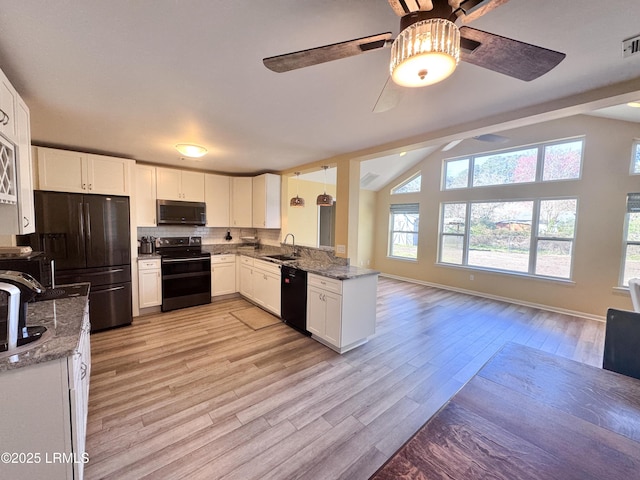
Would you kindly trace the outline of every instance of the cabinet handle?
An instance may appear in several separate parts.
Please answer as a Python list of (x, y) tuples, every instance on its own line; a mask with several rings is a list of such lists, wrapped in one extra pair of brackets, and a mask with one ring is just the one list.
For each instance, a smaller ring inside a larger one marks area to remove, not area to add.
[(0, 109), (1, 114), (2, 112), (3, 117), (1, 121), (2, 125), (7, 125), (9, 121), (9, 117), (5, 111)]
[(85, 190), (86, 190), (86, 185), (84, 182), (82, 185), (82, 189)]
[(89, 190), (92, 190), (92, 184), (89, 184)]
[(29, 219), (25, 216), (26, 217), (23, 217), (24, 222), (23, 223), (23, 227), (28, 227), (30, 223)]
[(81, 368), (80, 366), (81, 372), (81, 380), (84, 380), (86, 376), (87, 372), (87, 365), (85, 362), (81, 362)]

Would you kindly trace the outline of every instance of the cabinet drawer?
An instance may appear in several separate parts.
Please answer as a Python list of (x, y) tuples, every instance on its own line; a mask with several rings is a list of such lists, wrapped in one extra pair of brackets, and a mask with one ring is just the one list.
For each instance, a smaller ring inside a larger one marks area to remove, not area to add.
[(253, 266), (254, 264), (254, 258), (246, 256), (244, 256), (244, 255), (240, 257), (240, 261), (242, 265)]
[(231, 263), (235, 263), (236, 259), (236, 255), (234, 254), (222, 254), (218, 255), (212, 255), (211, 258), (211, 263), (214, 264)]
[(142, 270), (161, 269), (161, 261), (158, 257), (158, 259), (150, 259), (138, 260), (138, 270)]
[(310, 273), (308, 276), (308, 285), (317, 287), (327, 291), (339, 294), (342, 294), (342, 281)]
[(268, 273), (272, 273), (280, 276), (281, 265), (274, 263), (266, 261), (255, 259), (254, 262), (254, 268), (261, 270)]

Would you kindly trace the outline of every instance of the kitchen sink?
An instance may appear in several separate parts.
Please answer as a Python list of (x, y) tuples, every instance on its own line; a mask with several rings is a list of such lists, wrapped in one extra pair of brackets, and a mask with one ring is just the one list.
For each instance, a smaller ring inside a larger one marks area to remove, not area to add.
[(292, 260), (296, 260), (299, 258), (297, 257), (289, 255), (277, 254), (275, 255), (267, 255), (264, 257), (269, 258), (276, 260), (285, 261)]

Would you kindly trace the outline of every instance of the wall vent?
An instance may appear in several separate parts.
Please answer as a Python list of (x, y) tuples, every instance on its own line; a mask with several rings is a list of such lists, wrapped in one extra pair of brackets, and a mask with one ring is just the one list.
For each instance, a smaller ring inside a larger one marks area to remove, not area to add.
[(636, 54), (640, 53), (640, 35), (627, 39), (622, 42), (623, 50), (623, 58), (626, 58)]

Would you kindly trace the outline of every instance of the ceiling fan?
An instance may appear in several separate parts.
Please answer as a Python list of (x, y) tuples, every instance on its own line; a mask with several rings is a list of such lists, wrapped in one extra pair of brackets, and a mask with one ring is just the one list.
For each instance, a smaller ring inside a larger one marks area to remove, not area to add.
[(388, 32), (295, 52), (264, 58), (263, 63), (270, 70), (281, 73), (373, 51), (391, 46), (392, 51), (390, 69), (392, 82), (387, 82), (374, 108), (377, 113), (394, 107), (399, 101), (400, 91), (392, 85), (416, 87), (429, 85), (445, 79), (452, 73), (460, 60), (525, 81), (531, 81), (543, 75), (558, 65), (566, 57), (563, 53), (465, 26), (457, 27), (456, 22), (467, 23), (508, 2), (508, 0), (387, 0), (395, 13), (401, 17), (399, 34), (396, 39)]

